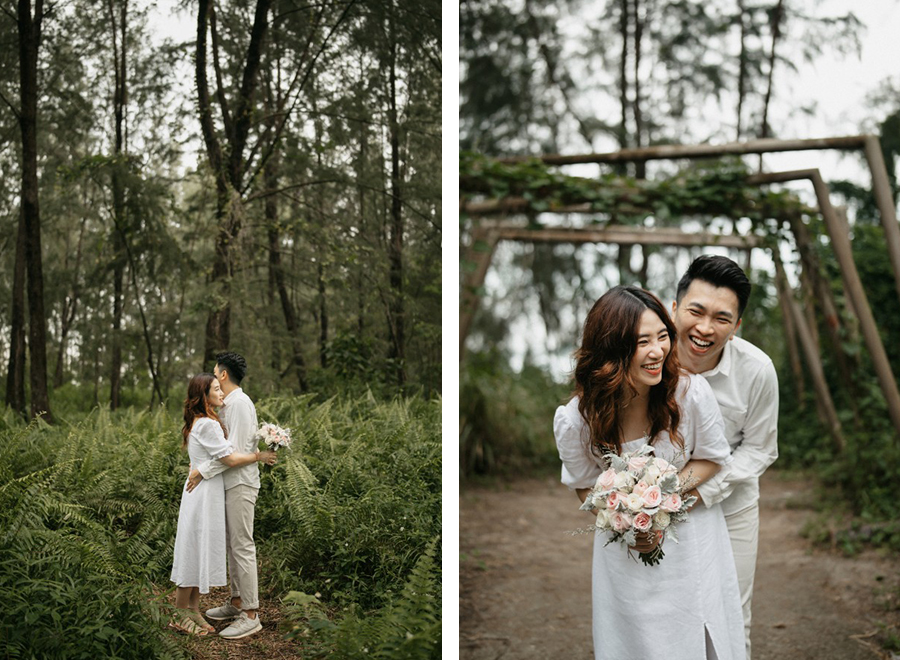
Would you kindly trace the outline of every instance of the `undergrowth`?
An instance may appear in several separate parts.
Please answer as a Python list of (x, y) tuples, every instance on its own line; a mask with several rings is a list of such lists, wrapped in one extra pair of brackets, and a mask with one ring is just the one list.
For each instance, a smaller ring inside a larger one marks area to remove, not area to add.
[[(167, 631), (169, 582), (178, 509), (188, 461), (181, 449), (180, 425), (172, 411), (96, 411), (76, 422), (59, 421), (54, 427), (37, 420), (27, 426), (8, 412), (0, 416), (0, 603), (0, 647), (8, 658), (188, 658), (187, 645)], [(407, 586), (412, 582), (439, 601), (440, 566), (432, 560), (440, 542), (440, 402), (411, 399), (383, 402), (364, 396), (315, 404), (311, 396), (258, 401), (259, 419), (293, 428), (295, 441), (273, 468), (263, 468), (255, 526), (262, 598), (279, 599), (291, 592), (317, 592), (334, 628), (304, 639), (317, 649), (341, 648), (347, 638), (362, 642), (370, 631), (382, 657), (411, 657), (402, 649), (391, 655), (376, 622), (401, 615), (410, 602)], [(440, 646), (439, 610), (434, 610), (435, 621), (425, 616), (407, 620), (412, 636), (432, 651)]]

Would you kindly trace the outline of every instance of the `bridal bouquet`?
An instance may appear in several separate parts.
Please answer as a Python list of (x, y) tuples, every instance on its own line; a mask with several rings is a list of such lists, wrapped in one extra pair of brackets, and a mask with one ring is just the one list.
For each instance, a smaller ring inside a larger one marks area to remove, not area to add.
[(254, 435), (254, 439), (258, 441), (260, 440), (264, 441), (270, 451), (277, 451), (281, 447), (289, 447), (292, 439), (290, 429), (286, 429), (270, 423), (264, 423)]
[(653, 456), (653, 447), (645, 444), (640, 450), (620, 456), (610, 453), (605, 456), (609, 466), (599, 477), (581, 507), (582, 510), (598, 509), (597, 521), (588, 531), (597, 530), (611, 532), (607, 544), (617, 541), (633, 547), (638, 532), (661, 534), (663, 538), (652, 552), (638, 554), (645, 565), (656, 565), (664, 556), (662, 540), (671, 537), (674, 542), (678, 542), (674, 524), (686, 520), (688, 509), (698, 500), (693, 495), (684, 499), (677, 468), (663, 459)]

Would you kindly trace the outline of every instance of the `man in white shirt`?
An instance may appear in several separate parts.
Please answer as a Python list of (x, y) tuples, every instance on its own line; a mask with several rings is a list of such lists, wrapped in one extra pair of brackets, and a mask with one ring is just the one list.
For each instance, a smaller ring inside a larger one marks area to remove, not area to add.
[[(188, 487), (190, 491), (203, 478), (211, 478), (223, 472), (226, 500), (226, 528), (228, 571), (230, 576), (231, 602), (205, 612), (208, 619), (220, 621), (235, 620), (218, 634), (225, 639), (239, 639), (257, 633), (262, 627), (258, 614), (258, 589), (256, 549), (253, 537), (255, 506), (260, 485), (257, 463), (230, 469), (218, 460), (214, 459), (203, 464), (191, 472)], [(245, 359), (237, 353), (223, 353), (216, 356), (217, 363), (214, 372), (225, 395), (222, 411), (224, 424), (228, 432), (228, 439), (236, 452), (252, 453), (258, 448), (254, 436), (258, 428), (257, 414), (253, 402), (240, 387), (247, 368)]]
[(759, 477), (777, 458), (778, 385), (776, 372), (770, 358), (757, 347), (735, 336), (750, 295), (751, 285), (744, 272), (734, 261), (722, 256), (701, 256), (694, 260), (678, 284), (676, 299), (672, 306), (673, 318), (678, 334), (678, 356), (682, 366), (691, 372), (702, 375), (709, 383), (719, 404), (725, 424), (726, 437), (732, 449), (732, 462), (694, 491), (707, 507), (721, 502), (731, 540), (741, 593), (747, 660), (750, 656), (751, 603), (757, 553), (759, 526)]

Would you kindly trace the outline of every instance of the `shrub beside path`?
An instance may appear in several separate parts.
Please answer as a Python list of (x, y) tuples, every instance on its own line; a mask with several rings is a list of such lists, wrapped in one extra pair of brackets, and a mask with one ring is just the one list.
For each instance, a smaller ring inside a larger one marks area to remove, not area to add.
[[(460, 541), (460, 657), (464, 660), (517, 660), (592, 659), (590, 584), (591, 535), (569, 536), (565, 532), (591, 524), (589, 514), (577, 510), (577, 497), (554, 478), (519, 480), (490, 487), (463, 487), (461, 493)], [(813, 494), (810, 483), (772, 470), (761, 481), (761, 531), (754, 600), (753, 660), (898, 660), (900, 656), (884, 650), (883, 642), (900, 631), (900, 580), (897, 559), (870, 550), (850, 559), (834, 549), (815, 547), (798, 533), (813, 512), (809, 507)]]

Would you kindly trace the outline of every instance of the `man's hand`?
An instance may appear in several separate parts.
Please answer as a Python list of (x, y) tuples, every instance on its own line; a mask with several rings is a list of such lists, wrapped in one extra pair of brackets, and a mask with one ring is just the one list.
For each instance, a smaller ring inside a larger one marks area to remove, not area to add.
[(187, 492), (192, 492), (200, 482), (203, 478), (202, 474), (196, 469), (191, 471), (186, 488)]

